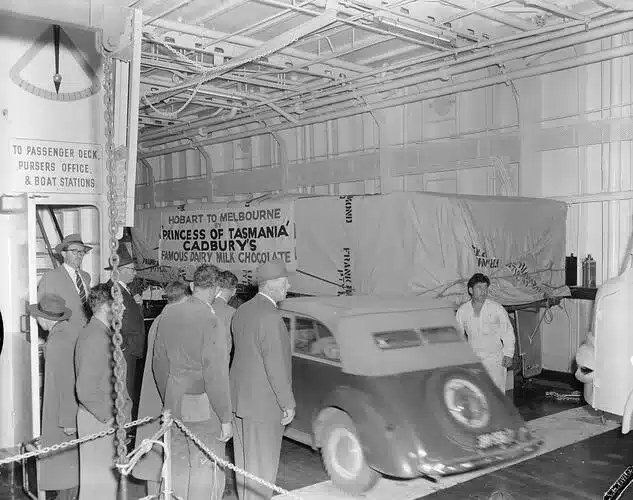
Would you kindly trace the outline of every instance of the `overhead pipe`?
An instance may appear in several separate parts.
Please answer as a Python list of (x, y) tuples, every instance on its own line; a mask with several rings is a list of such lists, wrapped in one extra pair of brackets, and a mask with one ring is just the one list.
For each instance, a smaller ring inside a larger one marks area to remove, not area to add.
[[(520, 40), (526, 37), (525, 33), (496, 40), (456, 49), (454, 55), (464, 51), (471, 51), (494, 43), (498, 44), (511, 39), (517, 38), (519, 41), (518, 46), (523, 46), (538, 43), (531, 39), (527, 40)], [(445, 54), (426, 55), (401, 62), (387, 68), (391, 71), (408, 66), (445, 58)], [(211, 36), (216, 33), (201, 28), (184, 26), (178, 29), (178, 23), (172, 23), (172, 29), (199, 36)], [(145, 141), (177, 133), (181, 130), (176, 128), (163, 131), (151, 132), (145, 135), (141, 135), (141, 140)], [(335, 83), (309, 85), (304, 87), (303, 92), (295, 95), (300, 97), (302, 93), (327, 89), (341, 85), (337, 82)], [(377, 69), (358, 75), (353, 75), (345, 79), (348, 83), (373, 76), (382, 72), (385, 69)], [(537, 31), (541, 34), (549, 33), (552, 29), (550, 26), (539, 30), (534, 30), (532, 37)], [(581, 30), (585, 23), (576, 23), (575, 25), (564, 29), (565, 31), (580, 28)], [(512, 50), (516, 45), (501, 48), (496, 50), (492, 49), (493, 54), (500, 51)], [(474, 54), (475, 58), (488, 56), (490, 54)], [(287, 98), (283, 96), (274, 99), (274, 103)], [(617, 22), (619, 17), (615, 17), (609, 22)], [(165, 24), (164, 20), (159, 22), (161, 26)], [(285, 52), (293, 50), (297, 49), (286, 49)], [(557, 27), (557, 30), (564, 31)], [(627, 19), (631, 16), (626, 15)]]
[[(527, 33), (519, 33), (458, 48), (452, 51), (452, 55), (456, 57), (458, 54), (513, 41), (520, 41), (526, 38), (531, 38), (527, 41), (527, 45), (535, 43), (532, 39), (539, 35), (547, 34), (553, 31), (562, 31), (585, 26), (585, 23), (576, 22), (566, 28), (562, 28), (556, 25), (543, 27)], [(223, 36), (224, 34), (201, 27), (185, 25), (180, 23), (164, 20), (155, 21), (154, 26), (164, 29), (206, 38), (217, 38)], [(385, 71), (383, 68), (368, 71), (364, 68), (352, 63), (336, 59), (332, 61), (336, 67), (353, 71), (358, 74), (349, 76), (346, 80), (350, 82), (370, 77)], [(386, 69), (391, 71), (413, 65), (445, 58), (447, 54), (426, 54), (424, 55), (397, 63)], [(296, 49), (286, 48), (279, 53), (309, 61), (313, 60), (312, 55)], [(324, 84), (320, 83), (304, 86), (303, 93), (330, 88), (339, 85), (330, 83)], [(255, 40), (241, 36), (236, 36), (231, 43), (244, 46), (251, 47), (256, 45)], [(153, 139), (156, 133), (149, 133), (145, 139)], [(515, 46), (508, 46), (497, 50), (510, 50)], [(619, 17), (615, 16), (610, 22), (617, 22)], [(285, 97), (279, 97), (276, 101), (285, 99)], [(520, 46), (526, 45), (525, 40)], [(481, 57), (487, 55), (482, 53)]]
[[(552, 50), (552, 44), (568, 36), (583, 35), (576, 39), (575, 43), (581, 43), (596, 39), (594, 34), (598, 29), (611, 25), (615, 25), (631, 19), (633, 14), (625, 13), (594, 21), (596, 28), (589, 32), (585, 31), (584, 23), (578, 23), (561, 31), (565, 31), (556, 40), (543, 36), (533, 39), (521, 40), (510, 46), (504, 46), (481, 53), (472, 54), (464, 57), (458, 61), (444, 60), (434, 64), (400, 73), (401, 76), (423, 73), (429, 69), (441, 68), (447, 65), (463, 64), (505, 52), (510, 52), (533, 45), (544, 44), (545, 50)], [(188, 128), (176, 126), (165, 130), (150, 132), (141, 136), (141, 141), (145, 142), (160, 138), (172, 136)], [(311, 90), (336, 91), (341, 85), (341, 81), (333, 83), (323, 84), (316, 86), (305, 86), (303, 94)], [(364, 75), (352, 76), (346, 79), (345, 83), (348, 84), (359, 79), (364, 78), (380, 73), (386, 69), (378, 69)], [(422, 63), (424, 58), (417, 58), (408, 62), (399, 63), (387, 69), (391, 70), (405, 67), (409, 64)], [(276, 102), (287, 99), (286, 95), (281, 97), (269, 99), (269, 101)], [(300, 93), (290, 98), (289, 105), (293, 105), (293, 100), (302, 97)], [(245, 117), (243, 123), (252, 123), (251, 117)], [(266, 120), (274, 115), (261, 115)], [(434, 59), (440, 59), (446, 56), (434, 56)], [(198, 121), (194, 120), (191, 125), (198, 125)], [(203, 122), (204, 125), (214, 125), (213, 123)], [(485, 66), (475, 68), (480, 70)], [(237, 127), (242, 123), (236, 123)], [(468, 49), (473, 50), (476, 46)], [(182, 136), (173, 139), (183, 138)], [(430, 60), (426, 55), (426, 60)], [(332, 92), (328, 92), (329, 97)], [(603, 36), (599, 34), (598, 38)]]
[[(523, 58), (599, 39), (633, 29), (633, 20), (612, 25), (607, 24), (588, 32), (577, 33), (538, 45), (515, 50), (505, 55), (488, 55), (488, 54), (468, 56), (463, 59), (467, 62), (460, 61), (458, 71), (453, 70), (455, 74), (481, 70), (489, 66), (507, 62), (515, 58)], [(438, 79), (446, 79), (448, 75), (443, 63), (436, 63), (417, 70), (421, 72), (433, 72), (422, 78), (410, 78), (387, 84), (383, 84), (369, 92), (365, 90), (355, 90), (359, 95), (366, 96), (372, 93), (387, 91)], [(148, 134), (139, 140), (148, 147), (164, 143), (158, 139), (171, 136), (172, 141), (187, 138), (186, 131), (192, 127), (207, 126), (214, 132), (214, 125), (219, 128), (226, 129), (226, 122), (216, 125), (211, 123), (205, 118), (194, 120), (188, 125), (177, 125), (166, 130)], [(349, 97), (347, 86), (341, 88), (339, 83), (340, 91), (333, 95), (329, 94), (326, 98), (319, 101), (313, 98), (303, 106), (305, 110), (347, 101)], [(258, 120), (254, 115), (237, 119), (230, 127), (251, 123)], [(633, 17), (630, 13), (625, 15), (627, 19)], [(261, 103), (262, 106), (272, 100), (268, 100)], [(186, 133), (173, 137), (181, 131)], [(293, 104), (291, 99), (289, 106)]]
[[(371, 90), (361, 89), (356, 89), (359, 94), (364, 95), (391, 90), (436, 80), (447, 80), (451, 77), (456, 75), (480, 70), (490, 66), (505, 64), (513, 60), (520, 59), (566, 48), (582, 43), (620, 34), (625, 31), (633, 30), (633, 20), (625, 23), (598, 28), (587, 33), (580, 33), (556, 40), (541, 46), (526, 47), (507, 54), (493, 55), (475, 61), (463, 62), (454, 65), (453, 69), (448, 69), (445, 64), (437, 63), (424, 68), (425, 75), (421, 78), (417, 76), (408, 76), (403, 73), (389, 76), (384, 80), (396, 80), (391, 83), (384, 85), (382, 83), (375, 85), (376, 89)], [(341, 88), (340, 93), (346, 93), (345, 88)], [(329, 99), (333, 100), (334, 96), (328, 93)], [(316, 98), (311, 101), (316, 104)]]
[[(216, 39), (221, 38), (227, 34), (216, 31), (196, 26), (191, 26), (181, 23), (162, 19), (153, 23), (153, 27), (195, 36), (203, 38)], [(283, 56), (292, 57), (309, 61), (315, 58), (313, 55), (307, 52), (287, 47), (277, 53)], [(249, 48), (256, 47), (260, 42), (252, 38), (239, 35), (231, 38), (231, 44)], [(343, 69), (356, 72), (361, 71), (366, 69), (352, 63), (344, 61), (336, 61), (337, 66)]]
[[(373, 104), (373, 110), (383, 109), (435, 98), (457, 93), (469, 91), (503, 83), (509, 80), (513, 80), (532, 77), (622, 57), (633, 55), (633, 45), (628, 45), (580, 56), (504, 73), (499, 75), (491, 76), (427, 91), (417, 95), (398, 97)], [(241, 139), (274, 131), (285, 130), (293, 128), (352, 116), (360, 113), (359, 108), (354, 106), (339, 111), (323, 114), (301, 121), (298, 125), (285, 123), (241, 133), (236, 133), (199, 142), (195, 145), (206, 146)], [(160, 156), (189, 149), (188, 145), (180, 145), (147, 153), (142, 153), (139, 157), (144, 158)]]

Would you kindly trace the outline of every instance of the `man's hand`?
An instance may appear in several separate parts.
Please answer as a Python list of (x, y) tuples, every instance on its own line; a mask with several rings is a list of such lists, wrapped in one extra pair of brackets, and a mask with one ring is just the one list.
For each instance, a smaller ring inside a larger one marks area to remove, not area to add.
[(293, 408), (283, 409), (283, 416), (282, 414), (281, 424), (284, 426), (288, 425), (294, 418), (295, 414), (295, 409)]
[(507, 368), (511, 368), (513, 365), (513, 358), (509, 356), (504, 356), (502, 362), (502, 367)]
[(233, 434), (233, 429), (232, 424), (233, 423), (229, 422), (227, 423), (223, 423), (221, 424), (222, 430), (220, 437), (218, 439), (223, 442), (227, 442), (228, 441), (232, 438)]

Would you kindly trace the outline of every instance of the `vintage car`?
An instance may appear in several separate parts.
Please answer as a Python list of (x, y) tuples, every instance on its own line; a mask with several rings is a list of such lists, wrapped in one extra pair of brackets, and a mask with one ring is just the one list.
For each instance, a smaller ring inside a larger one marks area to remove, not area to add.
[(451, 303), (414, 297), (341, 296), (288, 298), (279, 306), (292, 339), (293, 353), (293, 387), (297, 405), (295, 419), (287, 429), (286, 436), (321, 450), (326, 469), (334, 484), (348, 493), (357, 494), (371, 489), (381, 475), (405, 479), (425, 477), (435, 480), (444, 475), (459, 473), (495, 464), (536, 450), (540, 443), (532, 436), (512, 402), (497, 389), (472, 350), (454, 328), (454, 309)]

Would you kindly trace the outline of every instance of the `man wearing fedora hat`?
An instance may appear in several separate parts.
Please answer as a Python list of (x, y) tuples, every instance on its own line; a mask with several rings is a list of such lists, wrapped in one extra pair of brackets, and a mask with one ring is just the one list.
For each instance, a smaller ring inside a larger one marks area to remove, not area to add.
[[(49, 294), (41, 296), (37, 304), (31, 304), (28, 308), (29, 314), (36, 319), (41, 328), (49, 332), (44, 351), (45, 360), (44, 369), (44, 385), (41, 444), (47, 446), (77, 438), (76, 421), (78, 408), (75, 396), (75, 378), (73, 358), (79, 331), (69, 320), (72, 313), (61, 296)], [(40, 471), (39, 488), (48, 491), (58, 491), (57, 500), (73, 500), (77, 497), (79, 482), (79, 451), (76, 445), (60, 452), (43, 456), (39, 460)]]
[[(259, 291), (256, 296), (239, 307), (233, 316), (232, 327), (234, 339), (234, 357), (230, 373), (232, 398), (235, 415), (235, 434), (234, 445), (236, 465), (271, 483), (276, 481), (284, 427), (293, 420), (295, 412), (295, 402), (292, 390), (291, 367), (291, 348), (289, 334), (276, 304), (285, 299), (289, 287), (288, 274), (284, 261), (274, 260), (258, 266), (256, 275)], [(238, 474), (236, 479), (239, 500), (271, 499), (271, 490)]]
[(53, 294), (63, 298), (67, 306), (72, 312), (70, 320), (79, 330), (87, 324), (90, 314), (87, 297), (90, 289), (91, 276), (80, 268), (85, 254), (93, 248), (83, 243), (80, 234), (69, 234), (55, 248), (55, 252), (63, 257), (63, 264), (43, 275), (38, 285), (38, 299), (46, 295)]
[[(127, 389), (133, 403), (132, 418), (136, 418), (140, 392), (140, 388), (137, 382), (137, 369), (140, 360), (145, 355), (145, 328), (142, 308), (137, 302), (128, 287), (135, 277), (139, 269), (125, 243), (120, 243), (117, 252), (119, 259), (118, 269), (119, 273), (119, 283), (123, 301), (125, 307), (122, 319), (121, 332), (123, 339), (123, 352), (127, 366)], [(111, 272), (111, 265), (104, 269)], [(107, 284), (113, 285), (111, 278)]]

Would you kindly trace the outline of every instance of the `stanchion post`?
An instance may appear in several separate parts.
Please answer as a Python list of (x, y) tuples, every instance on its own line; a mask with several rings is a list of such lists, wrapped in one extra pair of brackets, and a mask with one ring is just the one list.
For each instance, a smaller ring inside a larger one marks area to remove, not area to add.
[(163, 421), (165, 425), (165, 432), (163, 438), (165, 447), (164, 452), (164, 500), (172, 500), (172, 478), (171, 455), (172, 445), (171, 447), (172, 437), (172, 427), (173, 421), (171, 417), (171, 410), (165, 410), (163, 417)]
[(120, 470), (119, 485), (119, 496), (120, 500), (127, 500), (128, 498), (128, 484), (127, 475), (123, 473)]

